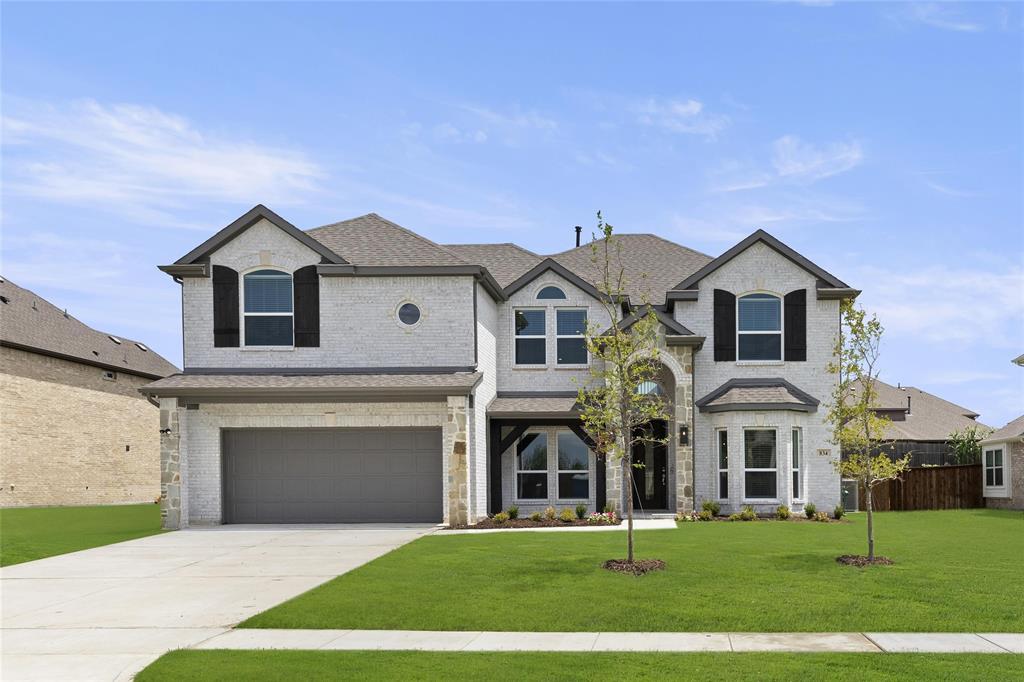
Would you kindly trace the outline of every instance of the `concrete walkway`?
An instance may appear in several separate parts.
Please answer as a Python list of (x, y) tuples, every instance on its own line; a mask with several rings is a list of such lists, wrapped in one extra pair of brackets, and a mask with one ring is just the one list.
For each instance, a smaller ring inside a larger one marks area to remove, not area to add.
[(0, 677), (4, 680), (126, 680), (164, 652), (197, 644), (246, 619), (435, 530), (431, 525), (386, 525), (320, 526), (224, 526), (173, 532), (0, 568)]
[(663, 652), (845, 652), (1010, 653), (1024, 654), (1024, 634), (922, 633), (668, 633), (564, 633), (451, 631), (324, 630), (239, 629), (217, 635), (193, 647), (199, 649), (241, 649), (404, 650), (444, 651)]

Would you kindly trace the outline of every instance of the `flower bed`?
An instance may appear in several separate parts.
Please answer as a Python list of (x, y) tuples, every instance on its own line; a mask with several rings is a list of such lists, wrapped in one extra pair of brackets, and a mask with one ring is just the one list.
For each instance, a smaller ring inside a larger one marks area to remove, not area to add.
[(507, 513), (502, 513), (483, 519), (472, 525), (465, 525), (451, 526), (452, 529), (501, 529), (555, 527), (581, 526), (620, 525), (622, 521), (614, 512), (592, 513), (581, 518), (574, 515), (571, 519), (548, 515), (542, 515), (538, 518), (508, 518)]

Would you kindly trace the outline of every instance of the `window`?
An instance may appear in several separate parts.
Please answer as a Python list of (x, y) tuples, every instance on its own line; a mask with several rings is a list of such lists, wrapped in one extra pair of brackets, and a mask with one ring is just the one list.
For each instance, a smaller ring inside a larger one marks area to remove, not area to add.
[(528, 433), (521, 438), (517, 445), (516, 473), (517, 479), (517, 499), (548, 499), (548, 489), (547, 474), (548, 470), (547, 457), (547, 435), (543, 433)]
[(749, 429), (744, 431), (744, 449), (745, 479), (744, 498), (749, 499), (776, 499), (777, 495), (776, 432), (768, 429)]
[(782, 359), (782, 328), (781, 299), (771, 294), (757, 293), (739, 297), (737, 311), (738, 318), (737, 335), (738, 361), (776, 361)]
[(560, 299), (562, 300), (566, 299), (566, 296), (560, 288), (556, 286), (546, 286), (541, 289), (537, 295), (537, 299), (540, 300)]
[(728, 499), (728, 434), (727, 430), (717, 430), (718, 464), (718, 498), (723, 499)]
[(559, 432), (557, 436), (558, 474), (558, 499), (588, 499), (590, 495), (589, 484), (589, 450), (585, 443), (573, 432)]
[(415, 325), (420, 319), (420, 310), (414, 303), (403, 303), (398, 310), (398, 318), (401, 323), (408, 326)]
[(792, 457), (792, 495), (793, 499), (802, 499), (801, 487), (802, 434), (800, 428), (794, 428), (791, 435)]
[(664, 396), (664, 389), (657, 382), (648, 380), (649, 381), (644, 381), (638, 384), (636, 391), (638, 395), (643, 395)]
[(246, 346), (293, 346), (293, 307), (292, 278), (289, 273), (272, 270), (260, 270), (245, 275), (243, 292), (244, 298), (244, 340)]
[(1004, 476), (1003, 450), (1000, 446), (996, 448), (986, 448), (984, 451), (984, 471), (985, 481), (984, 486), (988, 489), (995, 489), (990, 492), (1000, 492), (1005, 491)]
[(557, 365), (584, 365), (588, 363), (588, 353), (584, 336), (587, 323), (587, 311), (583, 309), (560, 309), (556, 311)]
[(541, 365), (546, 364), (545, 309), (518, 309), (514, 311), (515, 325), (515, 365)]

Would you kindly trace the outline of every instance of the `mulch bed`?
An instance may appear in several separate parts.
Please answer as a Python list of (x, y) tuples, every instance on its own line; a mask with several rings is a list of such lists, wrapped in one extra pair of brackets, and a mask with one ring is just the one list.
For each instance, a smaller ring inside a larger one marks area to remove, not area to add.
[(634, 560), (633, 562), (623, 559), (613, 559), (605, 562), (602, 567), (608, 570), (640, 576), (653, 571), (664, 570), (666, 565), (664, 561), (656, 559), (650, 559)]
[(890, 559), (883, 556), (876, 556), (873, 560), (869, 560), (867, 556), (861, 555), (843, 555), (836, 558), (837, 563), (859, 567), (865, 567), (871, 565), (892, 565), (895, 563)]
[(564, 522), (556, 519), (552, 520), (542, 519), (539, 521), (534, 521), (528, 518), (511, 519), (503, 523), (496, 523), (490, 518), (486, 518), (473, 525), (460, 525), (450, 526), (450, 529), (498, 529), (521, 528), (556, 527), (579, 526), (620, 525), (621, 522), (613, 524), (597, 524), (589, 523), (585, 520), (575, 519), (571, 522)]

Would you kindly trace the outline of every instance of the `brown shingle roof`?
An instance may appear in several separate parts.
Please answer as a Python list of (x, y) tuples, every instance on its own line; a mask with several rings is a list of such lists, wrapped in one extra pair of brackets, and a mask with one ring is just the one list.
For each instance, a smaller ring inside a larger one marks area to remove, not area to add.
[(1005, 440), (1016, 438), (1024, 437), (1024, 415), (1013, 420), (1003, 427), (997, 430), (985, 439), (986, 442), (990, 441)]
[(820, 404), (818, 400), (782, 378), (735, 378), (729, 380), (694, 403), (701, 412), (765, 409), (782, 409), (814, 412)]
[(0, 338), (5, 345), (21, 348), (85, 363), (149, 377), (163, 377), (180, 371), (175, 366), (141, 342), (96, 330), (64, 312), (33, 292), (0, 277)]
[(441, 266), (474, 264), (462, 259), (452, 251), (374, 213), (308, 230), (309, 235), (355, 266)]
[(323, 375), (227, 374), (177, 374), (149, 384), (142, 389), (144, 393), (161, 396), (217, 394), (222, 392), (242, 395), (250, 391), (260, 395), (269, 390), (276, 390), (314, 395), (321, 393), (328, 394), (332, 392), (405, 393), (425, 392), (443, 394), (446, 390), (456, 394), (468, 392), (479, 380), (482, 374), (471, 372), (432, 374), (331, 374)]
[(887, 430), (885, 438), (895, 440), (945, 441), (952, 431), (974, 426), (990, 428), (974, 419), (979, 415), (975, 412), (917, 388), (908, 386), (897, 387), (878, 380), (876, 385), (879, 406), (884, 410), (905, 411), (907, 407), (907, 398), (910, 397), (910, 412), (901, 420), (893, 420)]
[(490, 405), (487, 411), (489, 416), (506, 416), (522, 414), (568, 414), (573, 412), (577, 401), (577, 397), (547, 397), (543, 396), (521, 397), (506, 397), (498, 396)]
[(523, 274), (541, 262), (542, 257), (518, 246), (510, 243), (500, 243), (496, 244), (452, 244), (444, 246), (469, 263), (486, 267), (501, 287), (506, 287)]

